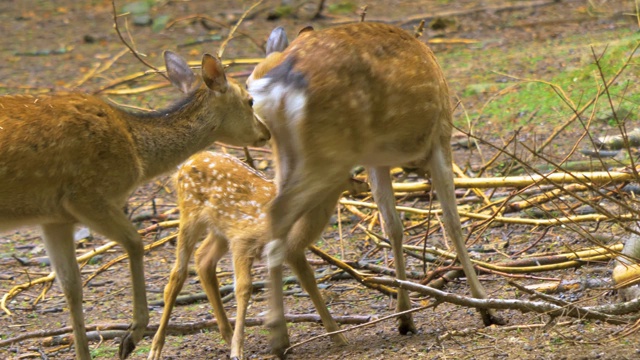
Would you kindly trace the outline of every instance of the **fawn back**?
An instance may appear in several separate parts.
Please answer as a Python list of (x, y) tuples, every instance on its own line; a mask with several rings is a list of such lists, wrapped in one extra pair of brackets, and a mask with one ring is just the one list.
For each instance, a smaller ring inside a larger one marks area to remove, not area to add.
[[(396, 211), (389, 167), (405, 164), (429, 170), (441, 205), (447, 234), (452, 238), (475, 297), (484, 298), (487, 294), (478, 280), (466, 250), (455, 200), (450, 142), (452, 127), (452, 112), (447, 84), (433, 53), (427, 46), (400, 28), (378, 23), (358, 23), (320, 30), (304, 29), (289, 46), (283, 28), (274, 29), (266, 43), (271, 52), (256, 68), (247, 81), (248, 88), (255, 100), (254, 109), (267, 123), (272, 134), (276, 154), (278, 193), (269, 211), (270, 235), (272, 240), (267, 247), (267, 256), (276, 260), (270, 262), (271, 301), (269, 318), (272, 351), (282, 358), (289, 343), (284, 314), (281, 282), (282, 272), (280, 260), (287, 247), (288, 235), (302, 217), (339, 184), (343, 182), (352, 166), (363, 165), (367, 167), (373, 195), (383, 218), (384, 229), (392, 244), (397, 278), (404, 281), (406, 277), (402, 248), (403, 229), (401, 220)], [(409, 313), (399, 316), (398, 330), (402, 334), (417, 331)], [(396, 310), (400, 312), (410, 309), (411, 305), (407, 292), (400, 288)], [(484, 323), (500, 322), (490, 311), (483, 311)]]
[(269, 132), (253, 113), (251, 96), (238, 84), (226, 78), (220, 60), (208, 54), (203, 57), (201, 79), (195, 75), (184, 60), (174, 53), (164, 52), (167, 74), (173, 84), (187, 94), (186, 98), (162, 110), (146, 113), (130, 111), (110, 104), (95, 96), (76, 93), (30, 96), (0, 96), (0, 212), (0, 230), (31, 224), (41, 224), (47, 251), (70, 308), (77, 359), (90, 359), (82, 311), (82, 290), (79, 270), (75, 258), (73, 224), (81, 223), (121, 244), (129, 254), (134, 302), (134, 318), (131, 331), (122, 339), (119, 356), (124, 358), (131, 352), (144, 333), (148, 322), (143, 265), (143, 244), (136, 230), (121, 210), (127, 197), (139, 185), (157, 175), (171, 170), (191, 155), (218, 140), (238, 145), (261, 145), (269, 138)]
[[(164, 292), (165, 307), (158, 331), (155, 335), (148, 360), (160, 360), (170, 315), (176, 299), (188, 274), (188, 264), (197, 242), (206, 237), (196, 252), (196, 268), (202, 285), (212, 305), (222, 337), (231, 347), (231, 359), (242, 359), (244, 326), (246, 311), (252, 290), (251, 267), (254, 259), (261, 257), (262, 251), (269, 239), (266, 215), (269, 205), (275, 194), (275, 184), (261, 174), (232, 156), (218, 153), (203, 152), (193, 156), (181, 166), (176, 176), (177, 195), (180, 212), (180, 227), (176, 250), (176, 260)], [(326, 225), (341, 191), (328, 195), (324, 205), (317, 206), (324, 211), (310, 213), (306, 221), (300, 223), (300, 231), (292, 232), (286, 257), (304, 289), (308, 292), (328, 331), (337, 330), (337, 326), (330, 315), (316, 285), (313, 271), (307, 261), (304, 252), (305, 248), (319, 237)], [(233, 331), (223, 307), (216, 272), (217, 263), (229, 249), (232, 253), (237, 304), (236, 324)], [(366, 183), (350, 180), (340, 188), (354, 193), (367, 190)], [(334, 341), (341, 343), (347, 342), (341, 335), (333, 336)]]

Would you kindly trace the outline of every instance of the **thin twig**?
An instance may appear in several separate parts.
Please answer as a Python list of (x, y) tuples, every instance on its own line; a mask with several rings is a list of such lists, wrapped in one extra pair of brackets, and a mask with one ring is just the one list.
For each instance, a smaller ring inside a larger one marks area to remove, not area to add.
[(346, 332), (355, 330), (359, 328), (375, 325), (375, 324), (391, 319), (404, 315), (420, 311), (427, 309), (431, 307), (435, 307), (436, 304), (432, 304), (420, 307), (392, 314), (360, 325), (356, 325), (345, 329), (335, 331), (322, 334), (292, 345), (286, 349), (285, 348), (284, 354), (297, 347), (315, 340), (329, 336), (340, 334)]
[(231, 29), (227, 37), (220, 46), (217, 56), (219, 57), (217, 58), (222, 58), (222, 56), (226, 47), (226, 46), (233, 37), (234, 34), (239, 26), (246, 17), (250, 11), (251, 11), (256, 7), (261, 4), (263, 0), (259, 0), (255, 3), (244, 12), (233, 27)]
[(114, 25), (115, 30), (118, 36), (121, 41), (139, 61), (149, 68), (154, 70), (163, 77), (167, 80), (169, 80), (168, 76), (160, 71), (154, 66), (146, 61), (141, 57), (139, 55), (137, 51), (129, 45), (122, 35), (119, 28), (117, 20), (118, 17), (115, 2), (115, 0), (111, 0)]

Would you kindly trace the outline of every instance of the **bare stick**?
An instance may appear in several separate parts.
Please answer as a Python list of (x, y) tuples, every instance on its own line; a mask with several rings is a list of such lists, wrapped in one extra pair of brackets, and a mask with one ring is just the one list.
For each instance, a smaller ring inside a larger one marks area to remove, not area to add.
[(365, 5), (361, 7), (360, 20), (360, 22), (364, 22), (366, 17), (367, 11), (368, 6), (366, 5)]
[(415, 312), (421, 311), (431, 307), (434, 307), (438, 304), (432, 304), (420, 307), (407, 310), (389, 315), (373, 321), (368, 322), (364, 324), (354, 326), (344, 329), (332, 332), (325, 333), (295, 344), (287, 348), (284, 352), (285, 354), (294, 348), (315, 340), (325, 337), (346, 332), (350, 331), (367, 326), (371, 326), (384, 321)]
[(513, 309), (518, 310), (524, 313), (529, 312), (534, 312), (542, 314), (546, 314), (553, 317), (565, 316), (583, 319), (595, 319), (618, 325), (628, 324), (630, 320), (621, 317), (608, 314), (597, 310), (593, 307), (580, 307), (572, 305), (566, 306), (560, 306), (553, 304), (544, 302), (508, 299), (483, 299), (471, 298), (450, 293), (435, 289), (408, 281), (386, 278), (375, 277), (365, 280), (381, 284), (403, 288), (407, 290), (434, 297), (438, 303), (445, 302), (460, 306), (472, 307), (480, 309)]
[(228, 43), (233, 37), (234, 34), (239, 26), (246, 17), (248, 14), (250, 12), (256, 7), (261, 4), (263, 0), (259, 0), (246, 10), (231, 29), (227, 37), (223, 42), (220, 47), (217, 55), (219, 59), (220, 58), (221, 58)]
[(423, 34), (424, 30), (425, 21), (426, 20), (422, 19), (419, 24), (414, 33), (414, 35), (416, 38), (420, 38)]
[(325, 0), (320, 0), (316, 9), (316, 11), (312, 19), (319, 19), (323, 17), (322, 12), (324, 8)]
[[(176, 324), (171, 322), (168, 327), (168, 333), (185, 335), (198, 333), (205, 329), (217, 328), (217, 321), (213, 319), (204, 321), (190, 322)], [(72, 332), (72, 328), (69, 326), (50, 330), (42, 330), (21, 334), (16, 337), (0, 340), (0, 348), (22, 341), (35, 338), (39, 338), (69, 334)], [(129, 324), (115, 323), (113, 324), (99, 324), (86, 326), (86, 331), (121, 331), (120, 335), (121, 337), (130, 326)], [(371, 316), (334, 316), (335, 322), (343, 324), (358, 324), (367, 323), (371, 320)], [(316, 314), (302, 314), (300, 315), (285, 315), (285, 319), (289, 322), (294, 323), (308, 322), (319, 323), (321, 318)], [(245, 326), (260, 326), (264, 324), (264, 318), (247, 318), (245, 322)], [(153, 336), (158, 328), (158, 324), (148, 324), (145, 336)], [(230, 319), (231, 324), (235, 324), (235, 319)], [(416, 311), (419, 309), (411, 309)]]
[(139, 61), (149, 68), (154, 70), (162, 76), (167, 80), (169, 80), (168, 76), (160, 71), (154, 66), (146, 61), (141, 57), (139, 55), (137, 51), (129, 45), (122, 35), (119, 29), (117, 21), (118, 17), (115, 2), (115, 0), (111, 0), (113, 12), (114, 29), (116, 30), (118, 36), (121, 41)]

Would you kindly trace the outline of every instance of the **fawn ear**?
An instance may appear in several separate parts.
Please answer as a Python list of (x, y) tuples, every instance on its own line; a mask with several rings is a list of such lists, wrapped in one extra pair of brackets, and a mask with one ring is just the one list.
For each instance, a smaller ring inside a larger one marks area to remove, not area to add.
[(221, 93), (225, 93), (228, 89), (228, 85), (224, 69), (220, 60), (216, 57), (209, 54), (204, 54), (202, 61), (202, 76), (206, 86), (210, 89)]
[(193, 89), (197, 79), (194, 73), (183, 58), (171, 51), (165, 51), (164, 53), (165, 65), (167, 70), (167, 74), (172, 84), (184, 93), (188, 93)]
[(282, 52), (289, 45), (288, 40), (285, 31), (283, 27), (276, 27), (271, 33), (267, 41), (266, 46), (266, 56), (274, 52)]

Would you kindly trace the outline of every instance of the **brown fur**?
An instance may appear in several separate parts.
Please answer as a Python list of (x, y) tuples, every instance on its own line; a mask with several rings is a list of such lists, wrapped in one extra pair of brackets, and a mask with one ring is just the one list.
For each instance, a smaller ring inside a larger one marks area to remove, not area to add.
[(71, 313), (77, 359), (90, 359), (84, 327), (80, 274), (75, 259), (73, 236), (73, 224), (81, 223), (121, 244), (130, 256), (134, 302), (134, 319), (131, 332), (121, 342), (120, 358), (126, 357), (143, 335), (148, 321), (142, 260), (143, 244), (136, 230), (121, 210), (129, 194), (139, 185), (157, 175), (172, 170), (187, 157), (218, 140), (229, 142), (237, 145), (262, 144), (270, 137), (268, 131), (253, 114), (248, 93), (235, 82), (226, 83), (220, 61), (208, 55), (202, 60), (210, 67), (202, 74), (203, 79), (215, 79), (226, 87), (225, 91), (198, 85), (196, 78), (183, 60), (168, 51), (165, 56), (170, 77), (177, 87), (191, 90), (186, 99), (164, 110), (151, 113), (135, 113), (109, 104), (97, 97), (78, 93), (68, 93), (34, 96), (0, 96), (0, 211), (0, 229), (11, 229), (26, 225), (41, 225), (48, 254), (68, 302)]
[[(275, 194), (275, 185), (261, 174), (231, 156), (208, 152), (203, 152), (192, 157), (178, 170), (176, 184), (180, 217), (180, 230), (176, 248), (176, 260), (164, 292), (165, 307), (158, 331), (155, 335), (148, 360), (160, 359), (172, 308), (187, 276), (188, 264), (197, 242), (206, 234), (206, 238), (196, 252), (196, 267), (203, 287), (214, 310), (220, 332), (227, 343), (231, 345), (231, 359), (242, 358), (245, 313), (252, 290), (250, 268), (255, 258), (260, 258), (264, 247), (269, 240), (266, 213), (270, 202)], [(316, 285), (314, 276), (304, 254), (305, 248), (319, 237), (327, 222), (340, 191), (329, 195), (324, 205), (320, 204), (318, 208), (323, 210), (310, 215), (308, 219), (314, 224), (292, 234), (289, 242), (290, 264), (321, 315), (327, 331), (337, 330), (337, 326), (330, 315)], [(217, 262), (230, 249), (233, 257), (237, 306), (236, 326), (233, 332), (223, 307), (216, 272)], [(348, 180), (345, 188), (352, 192), (366, 191), (366, 184)], [(343, 336), (333, 336), (337, 343), (346, 343)]]
[[(389, 173), (390, 167), (409, 163), (429, 170), (442, 206), (447, 233), (452, 238), (475, 297), (484, 298), (486, 294), (476, 275), (467, 253), (455, 202), (450, 145), (452, 114), (448, 87), (435, 57), (427, 46), (403, 30), (393, 26), (376, 23), (357, 23), (316, 31), (305, 31), (284, 50), (272, 44), (283, 44), (279, 29), (274, 30), (267, 47), (277, 49), (258, 65), (248, 80), (248, 87), (255, 100), (254, 108), (265, 120), (271, 132), (276, 150), (278, 193), (269, 212), (271, 239), (268, 255), (278, 258), (286, 255), (288, 235), (300, 218), (344, 180), (352, 166), (360, 164), (368, 167), (373, 195), (383, 218), (384, 229), (392, 244), (398, 280), (406, 279), (402, 248), (402, 223), (395, 209), (395, 202)], [(272, 351), (282, 358), (289, 343), (284, 314), (281, 283), (282, 271), (280, 264), (275, 262), (270, 269), (271, 286), (270, 321)], [(410, 314), (399, 317), (399, 331), (403, 334), (416, 331)], [(411, 303), (405, 290), (399, 290), (397, 312), (410, 309)], [(489, 312), (484, 312), (483, 318), (487, 324), (497, 319)]]

